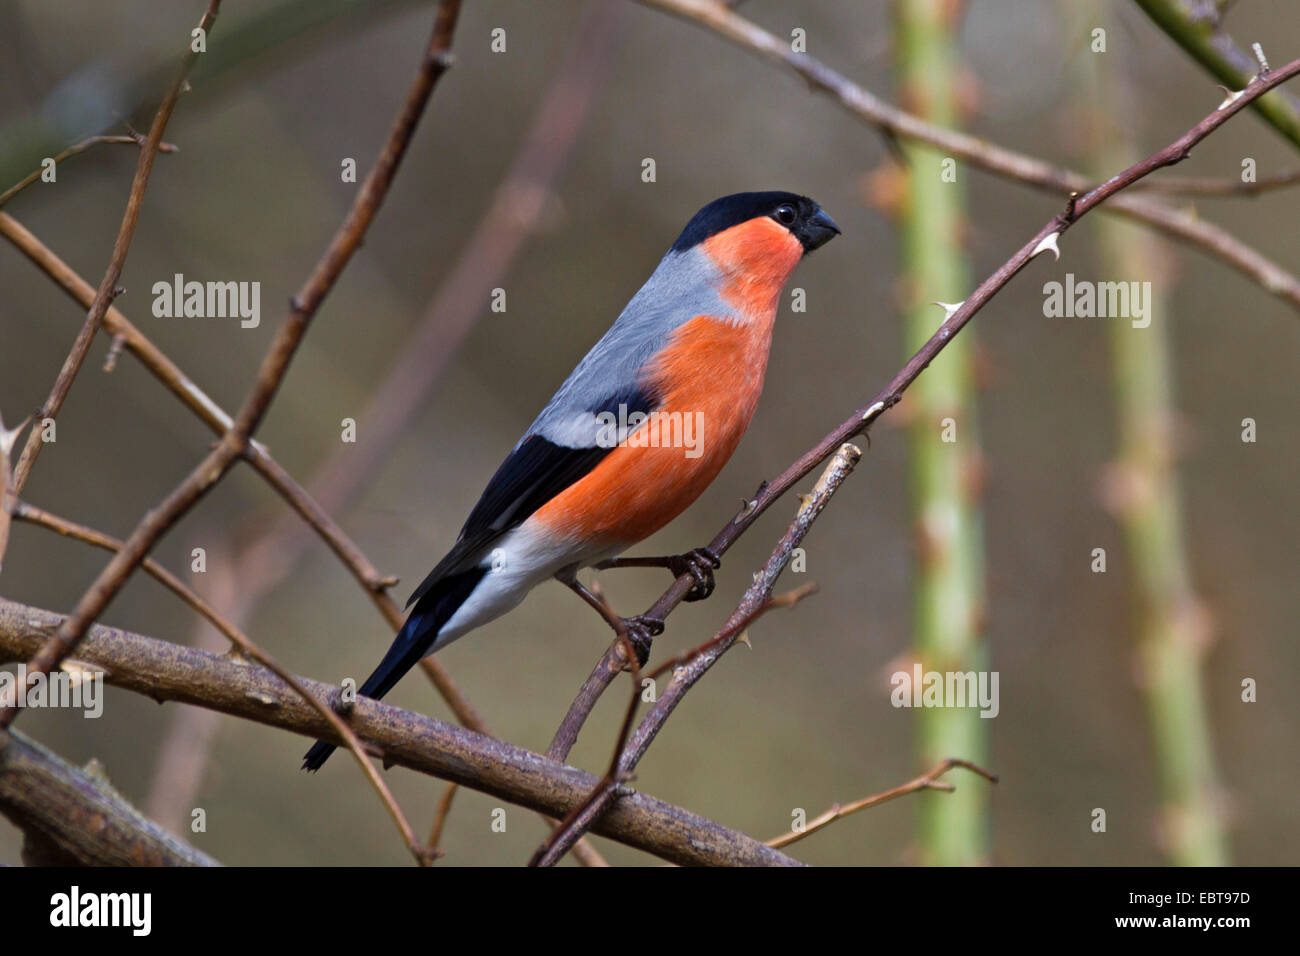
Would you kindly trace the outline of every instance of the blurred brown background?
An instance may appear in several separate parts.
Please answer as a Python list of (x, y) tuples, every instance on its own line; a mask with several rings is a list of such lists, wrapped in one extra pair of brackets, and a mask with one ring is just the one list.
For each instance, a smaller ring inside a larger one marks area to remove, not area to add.
[[(795, 79), (693, 26), (624, 2), (617, 6), (611, 66), (540, 224), (503, 280), (509, 311), (481, 318), (342, 524), (383, 571), (400, 575), (399, 601), (445, 551), (492, 470), (574, 363), (608, 326), (697, 207), (726, 192), (780, 187), (813, 195), (845, 233), (799, 269), (809, 311), (780, 317), (763, 403), (738, 454), (697, 506), (635, 553), (674, 553), (706, 542), (749, 494), (878, 389), (900, 365), (893, 225), (866, 202), (863, 177), (888, 159), (879, 136)], [(1104, 319), (1044, 319), (1042, 285), (1065, 274), (1101, 279), (1095, 266), (1095, 217), (1065, 237), (1061, 265), (1039, 259), (973, 321), (992, 376), (979, 401), (985, 455), (989, 665), (1001, 673), (1001, 715), (990, 723), (994, 862), (1009, 864), (1157, 864), (1155, 776), (1134, 675), (1131, 610), (1119, 530), (1098, 499), (1099, 478), (1115, 447)], [(432, 19), (428, 3), (370, 3), (207, 78), (200, 69), (165, 135), (181, 152), (159, 158), (116, 304), (227, 410), (236, 407), (296, 290), (357, 188), (339, 181), (339, 160), (355, 156), (363, 176), (406, 88)], [(1184, 505), (1194, 581), (1217, 622), (1205, 680), (1236, 863), (1281, 864), (1300, 860), (1297, 812), (1296, 580), (1297, 319), (1283, 304), (1217, 262), (1178, 248), (1169, 313), (1185, 432)], [(859, 469), (809, 537), (807, 574), (822, 590), (792, 613), (772, 614), (685, 701), (640, 767), (635, 786), (763, 838), (789, 829), (791, 807), (817, 811), (913, 777), (912, 712), (889, 706), (887, 676), (907, 646), (912, 538), (905, 518), (902, 438), (886, 417)], [(360, 413), (482, 216), (573, 36), (585, 4), (471, 1), (461, 15), (454, 70), (440, 85), (379, 220), (317, 319), (259, 436), (302, 482), (338, 444), (340, 419)], [(308, 740), (224, 717), (198, 800), (209, 826), (192, 841), (228, 864), (404, 864), (410, 860), (370, 788), (347, 758), (312, 778), (296, 769)], [(128, 355), (106, 375), (100, 338), (24, 495), (33, 503), (123, 537), (209, 447), (210, 435)], [(111, 118), (95, 96), (174, 58), (202, 7), (200, 2), (0, 3), (0, 165), (23, 172), (40, 159), (22, 140), (55, 101)], [(1071, 61), (1088, 50), (1055, 3), (973, 0), (961, 29), (980, 136), (1080, 169), (1089, 154), (1072, 121)], [(441, 653), (439, 658), (504, 739), (541, 751), (610, 635), (563, 587), (545, 585), (517, 611)], [(249, 635), (296, 672), (327, 680), (367, 674), (391, 636), (347, 571), (319, 543), (251, 619)], [(134, 149), (106, 146), (60, 165), (57, 185), (35, 184), (5, 207), (94, 284), (103, 275), (135, 164)], [(0, 407), (12, 425), (43, 401), (84, 313), (6, 243), (0, 250)], [(1135, 9), (1122, 4), (1108, 21), (1109, 56), (1139, 84), (1133, 138), (1144, 154), (1167, 144), (1222, 99), (1211, 80)], [(102, 720), (33, 711), (21, 728), (77, 763), (98, 756), (116, 786), (142, 805), (173, 710), (110, 688)], [(754, 0), (742, 12), (780, 36), (805, 27), (809, 53), (892, 100), (888, 4)], [(285, 506), (242, 466), (165, 539), (155, 556), (207, 594), (204, 577), (188, 574), (190, 548), (205, 546), (211, 567)], [(67, 611), (107, 559), (101, 551), (16, 523), (0, 594)], [(1060, 200), (962, 167), (971, 204), (967, 247), (982, 278), (1060, 207)], [(820, 864), (907, 862), (916, 801), (945, 799), (930, 792), (863, 813), (795, 845), (795, 856)], [(740, 594), (796, 506), (779, 503), (726, 557), (714, 598), (675, 612), (655, 656), (699, 643)], [(493, 799), (461, 791), (443, 840), (452, 864), (521, 864), (543, 833), (531, 813), (510, 809), (506, 834), (489, 831)], [(262, 325), (246, 331), (233, 319), (154, 319), (150, 286), (177, 272), (196, 279), (262, 281)], [(1293, 271), (1300, 268), (1295, 192), (1251, 200), (1200, 200), (1204, 213)], [(1243, 155), (1257, 158), (1261, 177), (1296, 166), (1295, 150), (1247, 113), (1198, 148), (1179, 173), (1236, 177)], [(191, 612), (139, 573), (103, 620), (160, 638), (191, 640)], [(1242, 1), (1233, 11), (1233, 33), (1284, 63), (1300, 52), (1300, 23), (1288, 5)], [(571, 761), (603, 769), (627, 692), (621, 682), (594, 715)], [(668, 581), (651, 569), (602, 575), (614, 605), (629, 615), (647, 607)], [(426, 831), (441, 783), (400, 769), (386, 775), (418, 833)], [(419, 673), (390, 695), (391, 702), (446, 718), (449, 712)], [(276, 6), (228, 4), (209, 39), (214, 54), (238, 24)], [(0, 821), (0, 862), (18, 863), (19, 833)], [(65, 143), (101, 128), (71, 111)], [(1242, 678), (1259, 679), (1259, 703), (1239, 702)], [(615, 863), (649, 859), (597, 839)], [(1108, 549), (1109, 573), (1089, 573), (1092, 548)], [(1109, 833), (1090, 833), (1089, 811), (1107, 808)], [(1257, 420), (1259, 443), (1242, 444), (1239, 422)], [(642, 158), (657, 160), (657, 183), (640, 181)], [(489, 51), (495, 27), (506, 29), (507, 53)], [(368, 455), (364, 418), (351, 454)]]

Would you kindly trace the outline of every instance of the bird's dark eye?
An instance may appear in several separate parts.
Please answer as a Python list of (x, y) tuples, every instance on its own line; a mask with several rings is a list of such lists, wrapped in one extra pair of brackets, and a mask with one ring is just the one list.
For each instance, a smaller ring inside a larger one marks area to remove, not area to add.
[(774, 214), (775, 219), (780, 223), (788, 227), (793, 225), (796, 221), (797, 217), (797, 213), (794, 207), (789, 204), (783, 204), (777, 208)]

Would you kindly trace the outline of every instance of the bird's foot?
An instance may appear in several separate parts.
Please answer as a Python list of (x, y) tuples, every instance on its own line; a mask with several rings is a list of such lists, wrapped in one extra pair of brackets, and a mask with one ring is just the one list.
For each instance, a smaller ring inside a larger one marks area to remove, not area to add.
[(700, 547), (686, 553), (671, 557), (668, 562), (667, 566), (671, 573), (678, 577), (689, 573), (696, 582), (683, 599), (689, 602), (704, 600), (710, 596), (715, 587), (714, 570), (720, 567), (721, 561), (715, 552), (707, 547)]
[(636, 656), (638, 666), (644, 666), (647, 662), (654, 637), (658, 636), (664, 632), (665, 625), (663, 620), (643, 615), (639, 615), (635, 617), (619, 619), (623, 630)]

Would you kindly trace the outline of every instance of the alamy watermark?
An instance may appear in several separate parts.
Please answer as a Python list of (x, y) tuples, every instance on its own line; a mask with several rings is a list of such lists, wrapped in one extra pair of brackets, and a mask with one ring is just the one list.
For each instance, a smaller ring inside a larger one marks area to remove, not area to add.
[(1043, 313), (1045, 317), (1112, 318), (1126, 318), (1131, 320), (1133, 328), (1147, 328), (1151, 321), (1152, 283), (1148, 281), (1095, 282), (1088, 280), (1076, 280), (1073, 273), (1066, 273), (1065, 282), (1051, 281), (1043, 285), (1044, 298)]
[(256, 328), (260, 323), (260, 281), (185, 281), (183, 274), (176, 273), (172, 282), (162, 280), (155, 283), (152, 288), (154, 299), (152, 310), (154, 316), (160, 318), (218, 318), (239, 317), (241, 328)]
[(83, 670), (61, 670), (53, 674), (33, 673), (29, 675), (25, 663), (19, 663), (16, 672), (0, 671), (0, 703), (7, 707), (81, 709), (85, 718), (99, 718), (103, 712), (103, 674), (97, 671)]
[(627, 405), (620, 403), (617, 412), (603, 411), (595, 414), (597, 428), (596, 447), (611, 448), (620, 446), (682, 448), (687, 459), (699, 458), (702, 453), (704, 422), (703, 412), (629, 411)]
[(923, 671), (921, 663), (913, 664), (912, 672), (898, 670), (891, 677), (891, 704), (897, 708), (923, 707), (928, 708), (980, 708), (980, 718), (995, 718), (1000, 711), (999, 690), (999, 671), (940, 672), (936, 671)]

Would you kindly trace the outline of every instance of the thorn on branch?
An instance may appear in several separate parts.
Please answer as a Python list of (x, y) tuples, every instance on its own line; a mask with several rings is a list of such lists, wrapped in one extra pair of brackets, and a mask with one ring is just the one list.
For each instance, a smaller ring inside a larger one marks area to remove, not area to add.
[(1216, 112), (1221, 111), (1230, 106), (1244, 95), (1245, 90), (1233, 91), (1219, 84), (1219, 88), (1225, 92), (1225, 98), (1216, 108)]
[(964, 300), (954, 303), (948, 303), (936, 301), (931, 304), (938, 306), (944, 310), (944, 322), (948, 321), (964, 304)]
[(32, 419), (30, 416), (12, 429), (6, 430), (3, 425), (3, 421), (0, 419), (0, 452), (6, 459), (9, 458), (16, 443), (17, 438), (26, 427)]
[(878, 401), (872, 405), (865, 411), (861, 417), (861, 421), (869, 421), (881, 414), (889, 407), (886, 401)]
[(1036, 258), (1041, 253), (1045, 251), (1050, 251), (1053, 253), (1055, 260), (1059, 261), (1061, 255), (1058, 243), (1060, 232), (1054, 231), (1043, 238), (1031, 253), (1030, 259)]

